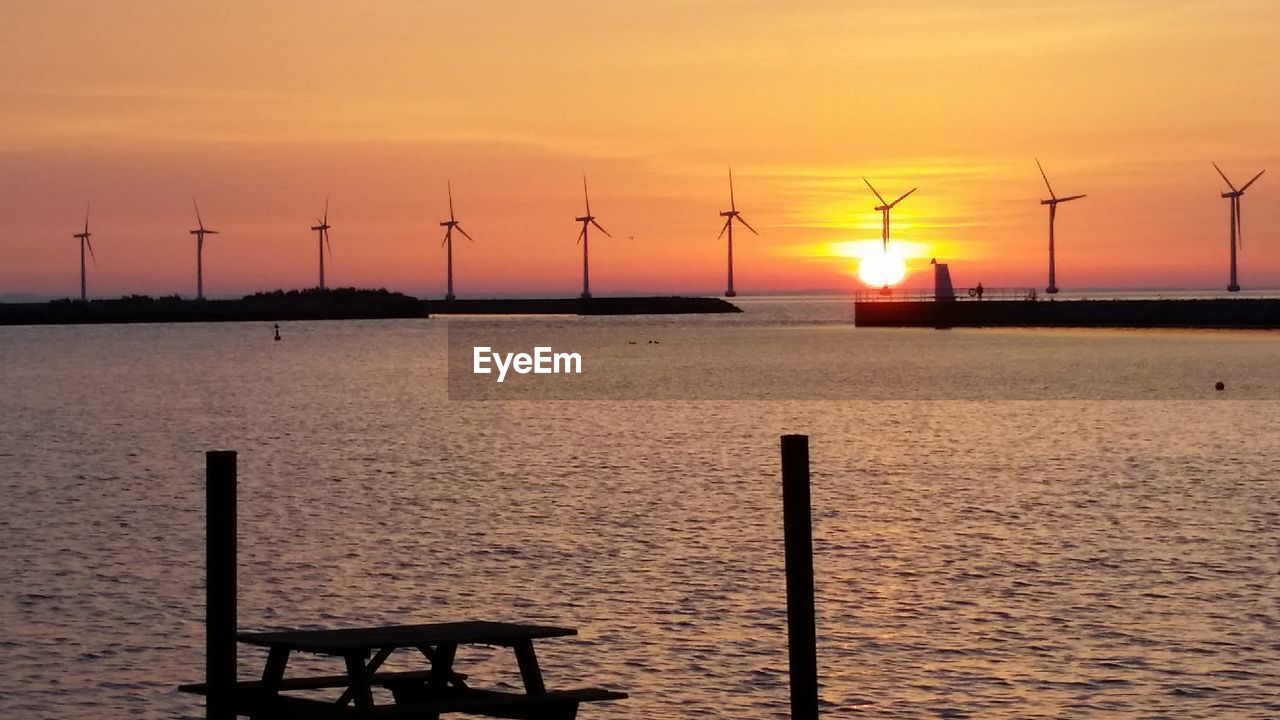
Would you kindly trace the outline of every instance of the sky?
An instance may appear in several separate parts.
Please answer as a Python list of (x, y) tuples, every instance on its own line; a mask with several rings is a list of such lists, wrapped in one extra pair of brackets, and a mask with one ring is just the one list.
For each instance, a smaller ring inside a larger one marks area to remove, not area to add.
[(441, 245), (450, 182), (458, 219), (476, 242), (455, 242), (455, 290), (460, 297), (505, 294), (571, 295), (580, 290), (582, 178), (589, 178), (592, 212), (613, 237), (591, 236), (592, 291), (598, 295), (644, 292), (714, 293), (725, 288), (725, 243), (720, 233), (732, 164), (738, 208), (760, 235), (735, 231), (735, 284), (742, 293), (860, 289), (855, 255), (880, 244), (880, 218), (863, 176), (890, 198), (920, 188), (893, 211), (892, 238), (907, 259), (907, 287), (930, 283), (929, 258), (947, 262), (958, 285), (1043, 288), (1047, 278), (1047, 192), (1035, 166), (1040, 159), (1057, 193), (1088, 196), (1060, 207), (1057, 220), (1058, 285), (1063, 288), (1224, 288), (1228, 278), (1229, 206), (1215, 160), (1237, 185), (1271, 167), (1243, 199), (1242, 286), (1280, 289), (1280, 3), (1233, 0), (961, 2), (654, 0), (271, 2), (0, 0), (0, 295), (71, 296), (79, 291), (79, 232), (88, 202), (96, 263), (89, 266), (90, 296), (195, 294), (194, 195), (207, 225), (222, 233), (205, 241), (205, 289), (210, 297), (317, 284), (316, 222), (328, 197), (332, 246), (329, 285), (383, 287), (425, 296), (444, 294), (445, 255)]

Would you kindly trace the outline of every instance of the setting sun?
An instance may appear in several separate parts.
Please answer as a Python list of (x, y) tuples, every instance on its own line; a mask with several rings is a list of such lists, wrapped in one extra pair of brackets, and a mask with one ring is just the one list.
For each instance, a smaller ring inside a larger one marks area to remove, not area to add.
[(893, 285), (902, 281), (906, 274), (907, 268), (904, 260), (890, 252), (878, 252), (874, 254), (862, 257), (859, 263), (858, 270), (859, 277), (866, 285), (878, 287)]
[(931, 247), (921, 243), (908, 241), (892, 243), (886, 251), (880, 240), (862, 240), (858, 241), (843, 241), (825, 244), (814, 249), (814, 254), (823, 257), (857, 261), (857, 276), (865, 285), (877, 288), (901, 283), (909, 274), (909, 261), (932, 257)]

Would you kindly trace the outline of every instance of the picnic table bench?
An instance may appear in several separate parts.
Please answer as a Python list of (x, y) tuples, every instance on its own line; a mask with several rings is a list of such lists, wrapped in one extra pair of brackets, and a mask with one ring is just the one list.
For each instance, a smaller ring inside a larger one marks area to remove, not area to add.
[[(484, 621), (461, 622), (362, 628), (237, 633), (238, 642), (268, 648), (268, 655), (261, 680), (236, 682), (233, 690), (236, 713), (264, 720), (344, 720), (386, 718), (432, 720), (445, 713), (462, 713), (520, 720), (573, 720), (580, 703), (626, 699), (625, 693), (590, 687), (570, 690), (547, 690), (533, 647), (533, 640), (576, 635), (576, 629)], [(466, 644), (512, 648), (523, 684), (523, 693), (467, 687), (466, 676), (453, 671), (458, 648)], [(289, 655), (296, 651), (343, 658), (346, 674), (285, 678)], [(415, 650), (430, 666), (422, 671), (380, 671), (385, 661), (399, 649)], [(288, 691), (338, 689), (343, 689), (335, 701), (282, 694)], [(387, 688), (395, 702), (376, 706), (373, 693), (375, 687)], [(211, 689), (205, 683), (180, 686), (181, 691), (207, 695)]]

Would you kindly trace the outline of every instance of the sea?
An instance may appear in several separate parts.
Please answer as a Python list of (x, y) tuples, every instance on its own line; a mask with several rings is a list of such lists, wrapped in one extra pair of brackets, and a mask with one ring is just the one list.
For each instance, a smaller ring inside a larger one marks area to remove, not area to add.
[[(239, 452), (239, 626), (243, 629), (342, 627), (481, 619), (575, 627), (578, 636), (538, 641), (538, 654), (549, 689), (597, 686), (626, 691), (629, 700), (583, 707), (580, 718), (787, 718), (789, 706), (779, 435), (810, 435), (818, 664), (823, 717), (912, 718), (1276, 718), (1280, 704), (1280, 331), (856, 328), (848, 297), (737, 297), (741, 315), (608, 318), (548, 317), (315, 322), (261, 323), (0, 327), (0, 718), (203, 718), (203, 700), (175, 688), (204, 678), (204, 452), (220, 448)], [(500, 385), (450, 356), (489, 335), (496, 346), (575, 350), (587, 367), (581, 377), (513, 375)], [(466, 647), (456, 661), (472, 686), (520, 688), (515, 662), (502, 648)], [(342, 673), (340, 661), (300, 655), (288, 667), (294, 675)], [(247, 645), (238, 654), (242, 677), (259, 676), (265, 656)], [(415, 670), (421, 657), (392, 655), (390, 667)]]

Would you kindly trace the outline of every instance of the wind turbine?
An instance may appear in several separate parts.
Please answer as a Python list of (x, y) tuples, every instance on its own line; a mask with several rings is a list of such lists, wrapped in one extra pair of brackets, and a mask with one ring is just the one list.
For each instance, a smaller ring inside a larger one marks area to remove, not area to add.
[(85, 250), (87, 246), (90, 255), (96, 267), (96, 256), (94, 256), (90, 239), (91, 234), (89, 231), (89, 202), (87, 205), (83, 232), (74, 234), (73, 237), (80, 241), (80, 298), (81, 302), (87, 302)]
[(329, 249), (330, 257), (332, 257), (331, 245), (329, 242), (329, 230), (331, 226), (327, 223), (327, 212), (329, 204), (329, 200), (326, 196), (326, 203), (323, 217), (317, 221), (317, 225), (311, 227), (310, 229), (318, 232), (319, 268), (319, 290), (326, 290), (325, 279), (325, 273), (324, 252), (326, 245)]
[(883, 251), (887, 253), (890, 231), (890, 211), (900, 202), (914, 192), (919, 188), (913, 188), (899, 197), (891, 203), (885, 200), (864, 176), (864, 181), (882, 204), (874, 209), (882, 213), (882, 237)]
[(1242, 246), (1242, 229), (1240, 217), (1240, 198), (1248, 188), (1264, 173), (1265, 169), (1261, 171), (1242, 187), (1237, 189), (1214, 162), (1214, 167), (1232, 191), (1222, 193), (1220, 197), (1230, 199), (1231, 210), (1230, 249), (1230, 282), (1227, 289), (1230, 292), (1237, 292), (1241, 289), (1237, 281), (1237, 249)]
[(754, 234), (759, 235), (740, 215), (736, 208), (733, 189), (732, 171), (730, 166), (729, 173), (729, 183), (731, 199), (731, 210), (720, 212), (720, 216), (725, 217), (725, 223), (718, 238), (728, 234), (728, 271), (726, 297), (735, 297), (736, 293), (733, 286), (733, 223), (735, 219)]
[(441, 245), (447, 247), (447, 292), (445, 300), (450, 301), (454, 300), (452, 269), (452, 233), (455, 229), (470, 241), (474, 243), (473, 239), (467, 234), (455, 217), (452, 202), (451, 183), (447, 183), (450, 217), (448, 221), (444, 221), (439, 224), (446, 228), (446, 233)]
[(583, 245), (583, 289), (581, 299), (590, 299), (591, 295), (589, 291), (588, 230), (589, 226), (593, 225), (608, 237), (612, 237), (596, 220), (591, 214), (585, 173), (583, 178), (584, 190), (584, 198), (586, 209), (586, 215), (574, 218), (583, 224), (582, 230), (577, 241)]
[(189, 231), (191, 234), (196, 236), (197, 244), (197, 300), (203, 300), (202, 257), (204, 236), (219, 234), (218, 231), (205, 228), (200, 215), (197, 203), (193, 195), (193, 204), (198, 222), (198, 228)]
[(1041, 199), (1040, 204), (1049, 206), (1049, 278), (1046, 293), (1055, 294), (1060, 291), (1056, 285), (1055, 246), (1055, 237), (1054, 233), (1057, 204), (1087, 197), (1083, 194), (1058, 198), (1054, 193), (1037, 158), (1036, 162), (1050, 195), (1050, 199)]

